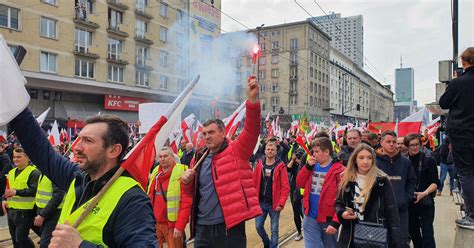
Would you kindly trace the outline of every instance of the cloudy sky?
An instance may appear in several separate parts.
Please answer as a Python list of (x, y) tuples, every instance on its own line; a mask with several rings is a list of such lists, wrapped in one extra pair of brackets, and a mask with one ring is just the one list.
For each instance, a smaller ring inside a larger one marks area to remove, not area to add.
[[(438, 61), (452, 58), (451, 5), (451, 0), (317, 0), (297, 0), (312, 16), (324, 15), (323, 11), (317, 6), (316, 1), (327, 14), (331, 11), (342, 14), (342, 16), (363, 15), (364, 31), (364, 55), (370, 64), (365, 67), (366, 71), (384, 84), (394, 84), (394, 69), (400, 67), (400, 55), (403, 54), (403, 67), (412, 67), (415, 71), (415, 99), (422, 104), (435, 101), (435, 85), (438, 81)], [(294, 0), (223, 0), (222, 7), (222, 29), (228, 32), (246, 29), (242, 24), (253, 28), (262, 24), (267, 26), (289, 22), (299, 21), (310, 17)], [(470, 46), (474, 46), (474, 0), (459, 0), (460, 10), (459, 25), (459, 52)], [(233, 20), (224, 14), (231, 16)]]

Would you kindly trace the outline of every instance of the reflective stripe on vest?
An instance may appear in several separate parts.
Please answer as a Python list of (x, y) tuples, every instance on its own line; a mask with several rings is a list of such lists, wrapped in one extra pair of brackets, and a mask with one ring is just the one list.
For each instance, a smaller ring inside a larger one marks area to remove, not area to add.
[(292, 157), (293, 147), (295, 145), (291, 145), (290, 143), (290, 150), (288, 152), (288, 156), (287, 154), (288, 161), (290, 161)]
[[(15, 173), (17, 168), (10, 170), (8, 174), (8, 178), (9, 184), (11, 189), (20, 190), (28, 188), (27, 182), (31, 173), (36, 170), (34, 166), (29, 165), (21, 171), (17, 177), (15, 177)], [(24, 210), (33, 209), (35, 205), (35, 197), (31, 196), (32, 197), (14, 196), (7, 199), (8, 203), (8, 207), (14, 209), (22, 209)]]
[[(177, 219), (179, 209), (180, 205), (180, 178), (182, 174), (187, 168), (187, 166), (182, 164), (175, 164), (170, 177), (167, 189), (166, 195), (167, 213), (167, 217), (169, 221), (176, 221)], [(149, 195), (151, 188), (151, 184), (158, 179), (153, 180), (158, 175), (159, 167), (158, 165), (153, 171), (151, 176), (151, 180), (149, 181), (148, 190)]]
[[(125, 192), (138, 184), (135, 180), (129, 177), (122, 176), (117, 179), (105, 193), (99, 201), (98, 203), (78, 227), (77, 229), (82, 239), (104, 247), (107, 247), (103, 240), (103, 231), (104, 227), (115, 208)], [(58, 223), (62, 224), (67, 220), (72, 226), (92, 200), (93, 198), (83, 204), (74, 211), (72, 211), (76, 198), (76, 194), (74, 186), (75, 184), (75, 178), (71, 184), (65, 197), (65, 202)]]
[[(42, 175), (39, 183), (36, 195), (36, 206), (39, 208), (45, 208), (48, 202), (51, 200), (53, 191), (53, 184), (51, 180), (47, 177), (44, 175)], [(64, 196), (63, 199), (61, 203), (58, 207), (58, 210), (62, 208), (64, 204)]]

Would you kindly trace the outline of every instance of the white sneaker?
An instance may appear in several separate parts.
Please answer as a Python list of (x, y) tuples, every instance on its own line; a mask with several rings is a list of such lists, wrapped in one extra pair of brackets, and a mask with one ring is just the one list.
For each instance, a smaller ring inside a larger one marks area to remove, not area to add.
[(302, 234), (297, 234), (297, 235), (294, 239), (295, 241), (299, 241), (303, 238)]

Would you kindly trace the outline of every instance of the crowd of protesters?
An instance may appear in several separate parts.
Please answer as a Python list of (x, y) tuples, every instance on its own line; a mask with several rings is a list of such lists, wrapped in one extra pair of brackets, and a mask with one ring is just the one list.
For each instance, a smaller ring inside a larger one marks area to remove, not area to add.
[[(18, 140), (0, 144), (0, 189), (3, 196), (2, 213), (7, 214), (10, 232), (15, 247), (35, 247), (28, 235), (31, 227), (41, 238), (41, 247), (60, 247), (70, 241), (81, 246), (117, 246), (138, 245), (142, 247), (182, 247), (186, 245), (185, 229), (189, 221), (195, 247), (246, 247), (245, 221), (255, 219), (255, 228), (265, 247), (277, 247), (279, 238), (279, 218), (289, 196), (297, 233), (295, 241), (304, 240), (305, 247), (363, 247), (355, 230), (366, 223), (372, 223), (386, 230), (386, 245), (393, 247), (436, 247), (434, 235), (435, 197), (442, 194), (444, 182), (449, 173), (450, 194), (458, 190), (455, 180), (457, 176), (456, 166), (462, 149), (457, 146), (462, 138), (457, 136), (442, 138), (427, 132), (400, 137), (393, 131), (378, 133), (349, 129), (337, 138), (321, 130), (311, 140), (293, 135), (287, 138), (273, 137), (258, 140), (260, 112), (258, 97), (258, 85), (255, 78), (249, 78), (246, 119), (243, 130), (238, 136), (228, 139), (225, 134), (225, 124), (217, 118), (204, 122), (202, 135), (206, 142), (204, 147), (195, 147), (186, 140), (182, 140), (176, 153), (168, 146), (157, 152), (156, 165), (151, 171), (146, 192), (128, 175), (121, 176), (111, 189), (120, 197), (105, 196), (112, 204), (99, 201), (97, 212), (102, 207), (107, 213), (86, 220), (83, 228), (73, 229), (67, 222), (76, 220), (82, 210), (118, 168), (128, 146), (126, 122), (112, 116), (98, 116), (90, 118), (80, 135), (81, 143), (73, 152), (80, 157), (77, 165), (68, 160), (69, 144), (53, 149), (27, 109), (12, 121), (11, 126), (18, 135)], [(455, 223), (464, 227), (471, 227), (473, 209), (469, 204), (466, 218)], [(469, 187), (470, 170), (467, 164), (462, 170), (461, 187)], [(263, 226), (270, 216), (270, 238)], [(31, 141), (34, 135), (40, 141)], [(260, 147), (253, 153), (258, 141)], [(100, 233), (93, 236), (92, 231)], [(441, 172), (439, 177), (437, 164)]]

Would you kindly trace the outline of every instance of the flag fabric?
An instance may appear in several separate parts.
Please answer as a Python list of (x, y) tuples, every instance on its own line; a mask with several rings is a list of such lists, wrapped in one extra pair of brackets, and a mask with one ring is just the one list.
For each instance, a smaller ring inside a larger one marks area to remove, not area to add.
[(0, 130), (0, 143), (3, 143), (7, 141), (7, 137), (6, 133), (2, 130)]
[(302, 136), (298, 136), (295, 140), (306, 152), (307, 154), (312, 155), (312, 154), (309, 150), (307, 146), (303, 140), (303, 137)]
[(199, 79), (199, 74), (186, 87), (170, 106), (164, 115), (160, 116), (155, 124), (150, 129), (139, 143), (125, 156), (124, 161), (121, 166), (131, 174), (141, 185), (143, 189), (146, 189), (148, 182), (148, 177), (152, 166), (156, 157), (156, 151), (161, 149), (164, 145), (171, 131), (179, 121), (183, 110), (190, 98), (196, 84)]
[(440, 117), (437, 118), (428, 124), (426, 128), (428, 129), (428, 133), (431, 135), (434, 135), (437, 130), (440, 126), (441, 125), (440, 122)]
[(0, 74), (2, 78), (0, 81), (0, 125), (6, 124), (9, 122), (19, 114), (27, 107), (30, 100), (30, 97), (25, 87), (26, 81), (17, 63), (5, 41), (2, 35), (0, 33)]
[(399, 122), (398, 127), (398, 133), (397, 133), (399, 137), (403, 137), (410, 133), (420, 133), (421, 127), (425, 120), (427, 112), (427, 108), (422, 108), (421, 110), (407, 117), (401, 121)]
[(41, 114), (36, 118), (37, 122), (38, 122), (39, 126), (43, 126), (42, 125), (44, 122), (51, 108), (52, 107), (48, 107), (48, 109), (47, 109)]
[(181, 123), (181, 127), (183, 135), (183, 137), (187, 142), (191, 142), (192, 141), (191, 130), (192, 126), (194, 123), (196, 118), (194, 114), (191, 113), (191, 114), (184, 119)]
[(51, 144), (51, 145), (56, 146), (61, 145), (61, 141), (60, 136), (58, 124), (56, 120), (55, 120), (52, 127), (49, 135), (48, 138)]
[(396, 122), (370, 122), (368, 128), (369, 131), (373, 133), (379, 134), (385, 131), (390, 130), (394, 130)]
[(228, 130), (228, 128), (226, 125), (226, 137), (230, 138), (231, 137), (235, 135), (240, 125), (241, 125), (246, 113), (246, 108), (243, 108), (238, 114), (234, 120), (233, 120), (232, 124)]
[(75, 139), (71, 145), (70, 149), (71, 153), (70, 152), (69, 157), (72, 162), (76, 162), (77, 160), (77, 159), (74, 153), (74, 150), (77, 144), (80, 140), (79, 136), (78, 138)]
[(305, 112), (303, 116), (300, 120), (299, 125), (300, 132), (303, 132), (305, 134), (310, 132), (310, 128), (307, 115)]
[[(234, 135), (240, 123), (245, 116), (245, 112), (246, 110), (245, 106), (246, 102), (245, 100), (231, 115), (223, 119), (223, 121), (225, 125), (225, 133), (228, 138)], [(233, 130), (233, 134), (228, 134), (231, 132), (231, 128)]]

